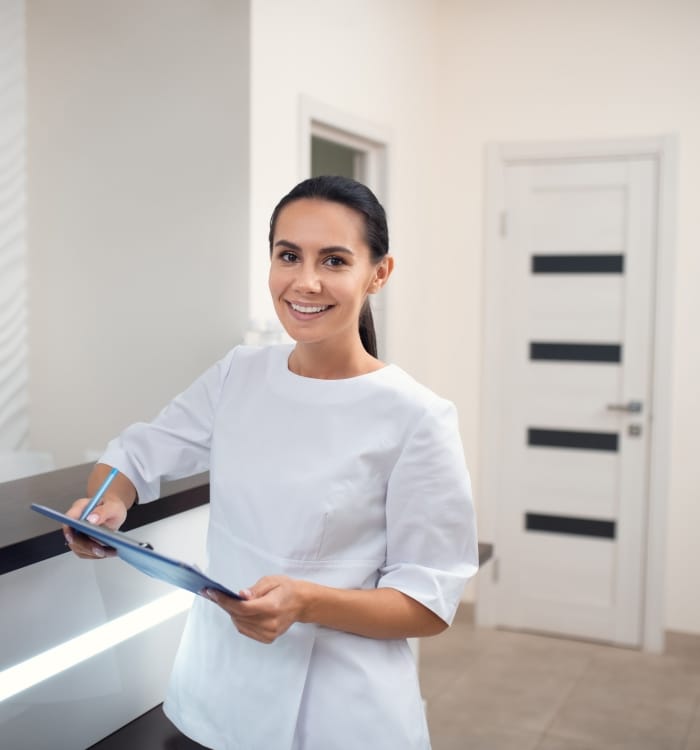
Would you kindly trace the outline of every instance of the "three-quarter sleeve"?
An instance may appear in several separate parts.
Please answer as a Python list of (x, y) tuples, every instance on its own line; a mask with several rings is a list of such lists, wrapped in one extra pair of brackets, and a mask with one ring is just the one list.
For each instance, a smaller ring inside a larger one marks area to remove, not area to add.
[(217, 407), (225, 380), (228, 374), (235, 349), (206, 371), (185, 390), (177, 396), (150, 422), (133, 424), (127, 428), (116, 438), (109, 443), (99, 462), (118, 468), (136, 487), (140, 503), (152, 501), (160, 495), (160, 479), (176, 479), (209, 470), (209, 452)]
[(386, 564), (381, 568), (378, 586), (394, 588), (420, 602), (449, 624), (454, 616), (466, 582), (478, 571), (478, 547), (470, 481), (459, 434), (455, 407), (449, 402), (441, 399), (431, 404), (408, 438), (388, 481), (386, 504), (387, 544)]

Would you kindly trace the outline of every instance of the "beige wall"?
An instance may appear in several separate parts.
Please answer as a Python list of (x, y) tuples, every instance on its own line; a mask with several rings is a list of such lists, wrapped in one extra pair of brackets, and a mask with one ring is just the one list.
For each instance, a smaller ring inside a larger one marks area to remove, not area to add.
[[(456, 398), (462, 415), (478, 414), (479, 390), (484, 172), (484, 145), (489, 142), (561, 140), (678, 134), (680, 146), (675, 313), (675, 356), (671, 366), (674, 381), (671, 484), (668, 506), (666, 627), (700, 633), (700, 547), (695, 540), (700, 526), (700, 463), (693, 455), (700, 412), (697, 384), (700, 380), (700, 299), (695, 288), (700, 277), (700, 228), (694, 203), (700, 190), (700, 98), (697, 91), (700, 66), (700, 5), (694, 0), (629, 0), (565, 3), (558, 0), (505, 0), (496, 4), (487, 0), (444, 0), (439, 3), (440, 137), (435, 139), (443, 189), (436, 189), (436, 209), (447, 221), (434, 224), (434, 245), (440, 247), (451, 274), (443, 278), (445, 316), (448, 299), (459, 327), (460, 347), (436, 325), (432, 351), (433, 383)], [(467, 452), (478, 458), (478, 419), (465, 422)]]
[(97, 448), (132, 420), (149, 418), (171, 397), (242, 338), (247, 320), (248, 120), (248, 3), (178, 0), (27, 0), (28, 124), (28, 209), (31, 437), (33, 447), (54, 451), (58, 465), (81, 462), (85, 448)]

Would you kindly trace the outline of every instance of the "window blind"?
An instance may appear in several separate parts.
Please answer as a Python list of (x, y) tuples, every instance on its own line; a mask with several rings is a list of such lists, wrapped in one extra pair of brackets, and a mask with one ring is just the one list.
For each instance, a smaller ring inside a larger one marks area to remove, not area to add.
[(0, 0), (0, 452), (27, 447), (29, 434), (28, 399), (26, 211), (26, 133), (25, 0)]

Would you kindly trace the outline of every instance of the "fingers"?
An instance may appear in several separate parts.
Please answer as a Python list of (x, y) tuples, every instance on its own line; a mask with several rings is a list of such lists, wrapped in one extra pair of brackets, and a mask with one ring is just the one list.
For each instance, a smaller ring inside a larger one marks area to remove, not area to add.
[(205, 590), (203, 594), (218, 605), (228, 614), (237, 630), (243, 635), (264, 643), (270, 643), (283, 634), (299, 619), (299, 602), (295, 593), (297, 582), (285, 576), (270, 576), (261, 579), (249, 589), (245, 589), (240, 593), (249, 595), (243, 601), (227, 596), (221, 592), (210, 589)]
[(239, 591), (240, 600), (229, 596), (215, 589), (205, 589), (203, 595), (218, 604), (227, 611), (241, 616), (247, 611), (241, 607), (241, 604), (261, 598), (280, 586), (283, 581), (288, 579), (283, 576), (268, 576), (260, 579), (254, 586)]
[(72, 518), (79, 519), (83, 511), (87, 505), (90, 501), (90, 499), (86, 497), (75, 501), (71, 506), (64, 514)]
[[(98, 556), (91, 550), (95, 542), (91, 542), (85, 536), (74, 531), (71, 527), (65, 525), (62, 527), (67, 546), (79, 557), (84, 558), (93, 558)], [(79, 519), (83, 510), (89, 502), (89, 498), (81, 498), (73, 503), (66, 513), (68, 517)]]
[(243, 590), (250, 593), (250, 597), (243, 597), (246, 598), (256, 598), (264, 596), (282, 584), (287, 578), (283, 576), (265, 576), (257, 581), (250, 589)]
[[(67, 545), (76, 556), (85, 559), (99, 559), (116, 556), (116, 551), (111, 548), (102, 545), (85, 535), (76, 531), (68, 526), (64, 525), (63, 530)], [(121, 501), (104, 497), (101, 502), (90, 515), (87, 520), (96, 525), (104, 525), (109, 528), (116, 529), (122, 524), (126, 515), (126, 509)], [(89, 498), (82, 498), (74, 502), (66, 513), (68, 517), (79, 519), (90, 500)]]
[(69, 527), (65, 525), (63, 528), (66, 545), (74, 554), (83, 559), (101, 559), (116, 556), (116, 550), (102, 545), (85, 535), (77, 532)]
[(268, 614), (262, 615), (258, 612), (246, 612), (246, 606), (247, 602), (238, 600), (226, 595), (221, 592), (210, 589), (206, 589), (203, 593), (204, 596), (220, 606), (228, 615), (239, 633), (256, 641), (267, 644), (271, 643), (284, 632), (288, 629), (290, 623), (283, 627), (279, 618)]
[(242, 601), (229, 596), (218, 590), (208, 588), (201, 592), (204, 597), (210, 600), (218, 605), (228, 613), (232, 615), (234, 614), (238, 615), (242, 614), (236, 606)]
[[(82, 535), (78, 534), (73, 537), (73, 541), (69, 542), (67, 540), (67, 545), (75, 555), (82, 559), (100, 559), (117, 556), (114, 549), (105, 547), (97, 543)], [(86, 540), (85, 542), (75, 540), (82, 538)]]
[(63, 528), (66, 541), (66, 546), (70, 548), (72, 552), (82, 559), (99, 559), (116, 556), (116, 550), (102, 545), (85, 535), (77, 532), (69, 527), (65, 526)]
[[(127, 510), (125, 505), (118, 497), (105, 493), (101, 500), (87, 518), (87, 521), (96, 525), (104, 525), (113, 530), (118, 529), (123, 523), (126, 518)], [(88, 498), (83, 498), (74, 502), (70, 509), (65, 514), (76, 519), (80, 518), (85, 508), (90, 501)]]

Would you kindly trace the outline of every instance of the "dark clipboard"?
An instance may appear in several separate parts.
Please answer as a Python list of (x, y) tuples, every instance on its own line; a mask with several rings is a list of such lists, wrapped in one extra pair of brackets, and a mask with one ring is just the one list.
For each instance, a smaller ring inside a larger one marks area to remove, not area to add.
[(31, 509), (60, 523), (67, 525), (103, 545), (115, 549), (119, 558), (146, 574), (199, 595), (206, 588), (215, 589), (237, 599), (242, 598), (221, 584), (211, 579), (195, 567), (191, 565), (155, 552), (150, 545), (136, 540), (124, 532), (116, 531), (81, 520), (77, 520), (57, 511), (42, 505), (33, 503)]

